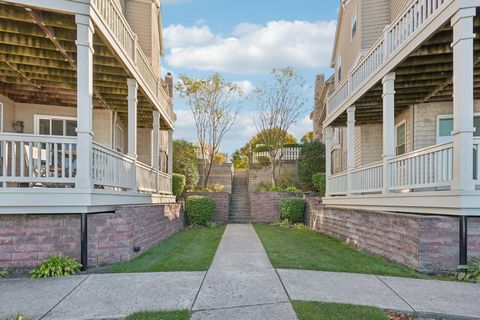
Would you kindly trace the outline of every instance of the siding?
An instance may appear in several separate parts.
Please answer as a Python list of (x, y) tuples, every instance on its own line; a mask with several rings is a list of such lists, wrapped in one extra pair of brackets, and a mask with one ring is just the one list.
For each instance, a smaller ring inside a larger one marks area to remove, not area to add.
[(393, 21), (400, 15), (411, 0), (391, 0), (391, 6), (390, 11), (391, 17), (391, 21)]
[(363, 0), (362, 3), (361, 17), (362, 31), (362, 37), (361, 46), (363, 49), (367, 49), (371, 48), (374, 43), (380, 38), (386, 25), (390, 24), (390, 0)]
[(359, 146), (356, 147), (360, 150), (360, 158), (356, 161), (361, 165), (365, 165), (376, 162), (382, 160), (383, 148), (383, 132), (382, 123), (376, 124), (367, 124), (361, 126), (361, 137)]

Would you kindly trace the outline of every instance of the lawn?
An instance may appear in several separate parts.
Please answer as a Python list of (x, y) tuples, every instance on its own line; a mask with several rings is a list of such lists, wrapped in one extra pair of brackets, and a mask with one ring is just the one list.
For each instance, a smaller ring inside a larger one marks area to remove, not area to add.
[(271, 262), (275, 268), (313, 270), (339, 272), (344, 272), (385, 275), (419, 278), (426, 278), (426, 276), (408, 268), (354, 248), (341, 241), (317, 232), (306, 229), (283, 228), (275, 226), (260, 224), (256, 224), (254, 227), (264, 246)]
[(165, 241), (161, 242), (143, 253), (131, 261), (119, 263), (112, 266), (108, 271), (115, 273), (144, 272), (190, 271), (207, 271), (212, 261), (224, 231), (224, 226), (216, 228), (206, 228), (186, 229), (179, 232)]
[(298, 301), (291, 302), (292, 303), (299, 320), (353, 320), (351, 319), (360, 320), (389, 320), (390, 318), (386, 312), (380, 309), (372, 307), (358, 306), (344, 304)]
[(179, 311), (149, 311), (139, 312), (129, 315), (125, 320), (188, 320), (190, 316), (190, 311), (186, 310), (181, 310)]

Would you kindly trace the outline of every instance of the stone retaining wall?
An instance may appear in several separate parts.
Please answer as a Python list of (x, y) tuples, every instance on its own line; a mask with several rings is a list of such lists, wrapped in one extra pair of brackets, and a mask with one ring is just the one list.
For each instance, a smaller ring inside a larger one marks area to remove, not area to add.
[(216, 205), (214, 220), (220, 222), (227, 222), (229, 213), (230, 203), (230, 199), (231, 195), (227, 192), (186, 192), (180, 197), (182, 201), (185, 201), (188, 196), (196, 195), (208, 197), (214, 200)]
[[(96, 266), (102, 263), (113, 263), (131, 260), (137, 253), (133, 252), (133, 246), (140, 246), (142, 252), (162, 240), (167, 238), (183, 228), (184, 224), (183, 210), (181, 205), (177, 204), (122, 207), (114, 213), (88, 214), (88, 260), (90, 266)], [(50, 256), (56, 254), (63, 254), (80, 260), (80, 216), (71, 214), (65, 215), (60, 214), (50, 215), (23, 215), (0, 215), (0, 267), (26, 267), (36, 265)]]
[[(233, 173), (233, 164), (229, 163), (218, 165), (214, 164), (212, 167), (209, 178), (208, 185), (210, 186), (214, 184), (219, 184), (224, 186), (223, 192), (231, 193), (232, 189)], [(198, 170), (200, 175), (199, 180), (197, 184), (199, 186), (203, 186), (203, 165), (202, 161), (198, 161), (197, 164)]]
[(301, 197), (303, 193), (277, 192), (250, 192), (250, 198), (251, 218), (253, 222), (271, 222), (276, 221), (280, 219), (280, 211), (279, 206), (281, 198), (292, 197)]
[[(459, 238), (458, 217), (421, 215), (333, 208), (325, 208), (318, 198), (306, 198), (307, 205), (305, 221), (310, 228), (346, 241), (350, 244), (361, 249), (424, 272), (452, 272), (458, 267)], [(469, 256), (480, 257), (480, 218), (469, 218)]]
[[(258, 192), (261, 187), (268, 187), (271, 183), (271, 166), (263, 166), (259, 164), (252, 164), (248, 171), (249, 177), (248, 181), (249, 185), (249, 192)], [(282, 161), (282, 167), (280, 173), (279, 184), (282, 185), (295, 186), (299, 185), (299, 180), (297, 164), (299, 162), (295, 161)]]

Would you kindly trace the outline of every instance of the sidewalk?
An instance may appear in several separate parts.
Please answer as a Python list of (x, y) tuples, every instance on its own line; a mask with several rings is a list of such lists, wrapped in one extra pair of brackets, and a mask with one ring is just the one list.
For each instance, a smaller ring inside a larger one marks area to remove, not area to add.
[(289, 300), (301, 300), (358, 304), (409, 312), (417, 312), (424, 315), (433, 314), (449, 315), (445, 319), (480, 319), (480, 285), (442, 281), (410, 279), (368, 275), (298, 270), (274, 270), (257, 235), (251, 225), (228, 225), (213, 262), (208, 272), (141, 273), (135, 274), (105, 274), (36, 280), (22, 279), (0, 280), (0, 318), (21, 312), (35, 319), (118, 319), (136, 311), (144, 310), (181, 309), (193, 309), (193, 320), (214, 319), (275, 319), (284, 320), (297, 319)]

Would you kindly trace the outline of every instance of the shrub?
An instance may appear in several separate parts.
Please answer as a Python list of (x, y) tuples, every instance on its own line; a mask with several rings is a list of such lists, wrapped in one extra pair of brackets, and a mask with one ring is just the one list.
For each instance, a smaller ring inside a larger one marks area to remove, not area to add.
[(285, 188), (284, 191), (287, 192), (296, 193), (294, 192), (299, 192), (300, 190), (294, 186), (289, 186)]
[(257, 162), (262, 166), (265, 167), (270, 166), (271, 162), (270, 158), (266, 156), (261, 156), (257, 158)]
[(0, 278), (6, 278), (9, 274), (9, 273), (8, 269), (4, 268), (5, 269), (0, 269)]
[(184, 192), (186, 183), (186, 178), (184, 175), (176, 173), (175, 172), (172, 176), (172, 191), (175, 196), (178, 197)]
[(214, 157), (213, 161), (215, 165), (222, 165), (226, 160), (226, 155), (222, 153), (218, 153), (214, 155)]
[(317, 173), (312, 176), (312, 180), (314, 187), (315, 191), (317, 191), (320, 195), (321, 196), (325, 196), (326, 190), (326, 174), (324, 173)]
[(312, 177), (315, 174), (319, 172), (325, 172), (325, 147), (323, 143), (316, 141), (302, 144), (298, 162), (298, 172), (300, 181), (303, 189), (310, 191), (314, 188)]
[(74, 275), (80, 271), (81, 264), (77, 263), (74, 259), (61, 255), (53, 255), (46, 260), (41, 263), (38, 267), (31, 270), (30, 273), (31, 277), (34, 278), (53, 277)]
[(175, 140), (173, 143), (173, 172), (181, 174), (186, 177), (185, 190), (192, 190), (197, 184), (199, 180), (199, 174), (197, 164), (197, 160), (196, 147), (191, 143), (184, 140)]
[(272, 186), (267, 190), (270, 192), (283, 192), (283, 188), (280, 186)]
[(287, 198), (280, 199), (280, 215), (282, 219), (287, 219), (291, 223), (297, 223), (303, 221), (304, 207), (304, 199), (297, 197), (291, 197)]
[(463, 265), (459, 266), (459, 269), (465, 270), (456, 274), (456, 279), (462, 281), (472, 281), (478, 283), (480, 283), (480, 261), (478, 261), (478, 262), (467, 265)]
[(187, 223), (190, 225), (201, 225), (206, 226), (213, 218), (216, 205), (214, 200), (210, 198), (202, 196), (189, 196), (186, 201), (186, 211)]
[(27, 317), (22, 313), (18, 313), (17, 315), (10, 315), (3, 319), (6, 320), (30, 320), (33, 318)]
[(221, 184), (217, 184), (219, 183), (215, 184), (211, 184), (209, 188), (214, 192), (222, 192), (224, 190), (225, 186)]
[(193, 188), (193, 191), (196, 192), (213, 192), (213, 190), (209, 187), (208, 187), (197, 186)]

